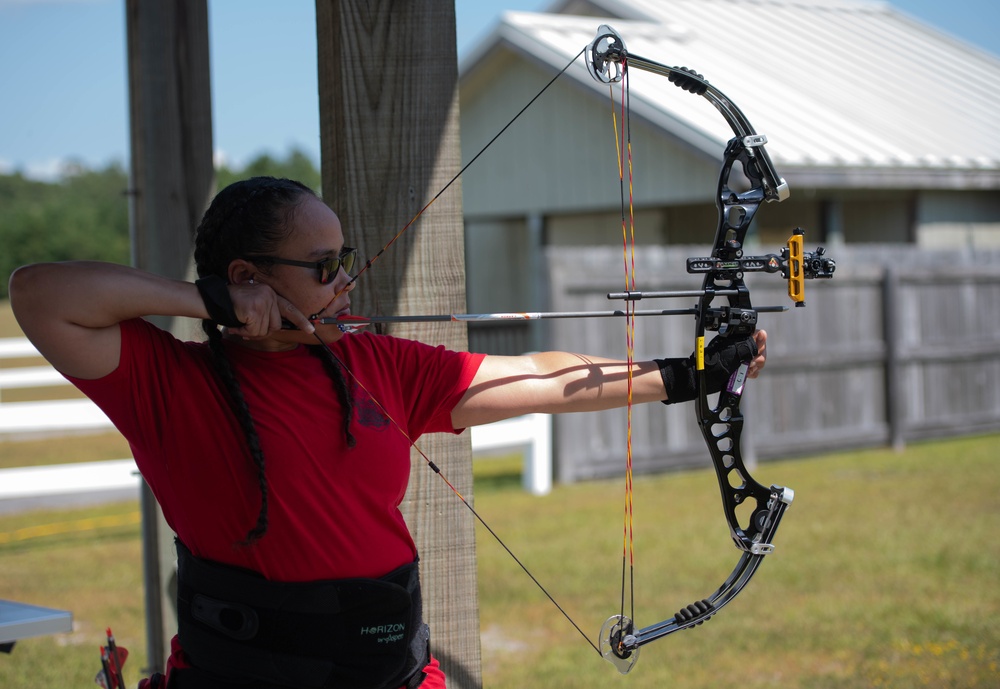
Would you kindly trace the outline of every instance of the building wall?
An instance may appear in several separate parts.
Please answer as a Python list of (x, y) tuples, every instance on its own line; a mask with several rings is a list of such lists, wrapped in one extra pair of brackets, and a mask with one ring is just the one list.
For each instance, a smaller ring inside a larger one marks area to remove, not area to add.
[(505, 220), (487, 221), (466, 224), (467, 280), (467, 302), (471, 312), (528, 310), (532, 308), (534, 294), (529, 273), (533, 248), (525, 217)]
[(916, 240), (919, 246), (930, 248), (1000, 248), (1000, 191), (933, 191), (921, 193), (917, 205), (917, 219)]
[[(599, 211), (619, 212), (621, 206), (613, 113), (621, 127), (620, 111), (612, 111), (610, 98), (602, 101), (564, 77), (555, 82), (463, 175), (463, 197), (467, 219), (473, 220), (515, 217), (538, 211), (547, 215)], [(631, 120), (633, 197), (636, 207), (646, 207), (711, 201), (718, 175), (718, 162), (680, 141), (667, 139), (633, 116)], [(462, 161), (470, 161), (552, 77), (532, 63), (511, 57), (509, 52), (500, 49), (471, 75), (463, 76), (461, 99)]]

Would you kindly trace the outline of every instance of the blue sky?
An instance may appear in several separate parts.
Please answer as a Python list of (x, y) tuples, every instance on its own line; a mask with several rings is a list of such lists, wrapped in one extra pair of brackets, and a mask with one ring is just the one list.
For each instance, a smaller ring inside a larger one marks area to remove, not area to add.
[[(128, 159), (128, 132), (124, 0), (0, 0), (0, 172), (20, 171), (36, 178), (52, 178), (66, 160), (77, 160), (91, 167)], [(316, 87), (314, 0), (209, 0), (215, 147), (218, 155), (238, 166), (264, 151), (281, 156), (294, 146), (318, 159), (319, 139)], [(890, 4), (924, 22), (1000, 56), (1000, 0), (891, 0)], [(504, 9), (541, 11), (550, 0), (456, 0), (456, 14), (460, 55), (485, 35)]]

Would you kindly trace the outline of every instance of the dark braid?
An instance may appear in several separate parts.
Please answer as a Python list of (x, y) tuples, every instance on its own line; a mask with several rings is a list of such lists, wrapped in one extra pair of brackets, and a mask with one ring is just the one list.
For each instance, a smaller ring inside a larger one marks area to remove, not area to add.
[[(299, 204), (314, 192), (297, 181), (267, 177), (255, 177), (229, 185), (214, 198), (197, 229), (194, 255), (198, 276), (217, 275), (228, 281), (228, 267), (235, 258), (273, 253), (288, 235), (290, 222)], [(265, 460), (252, 416), (230, 362), (224, 351), (221, 333), (211, 320), (202, 320), (202, 327), (208, 338), (215, 369), (228, 391), (232, 410), (243, 430), (257, 474), (261, 495), (261, 506), (256, 523), (240, 545), (251, 545), (266, 533), (268, 526), (268, 489), (265, 470)], [(334, 384), (345, 413), (345, 434), (348, 447), (355, 446), (355, 439), (349, 430), (353, 409), (347, 384), (341, 367), (327, 347), (323, 346), (318, 353)]]
[(356, 441), (350, 429), (353, 413), (353, 404), (341, 364), (326, 345), (319, 347), (311, 347), (309, 351), (320, 357), (325, 369), (332, 380), (341, 403), (344, 415), (344, 429), (347, 446), (352, 449), (355, 445)]
[(257, 469), (257, 477), (261, 495), (261, 505), (256, 524), (247, 534), (243, 542), (237, 544), (243, 546), (250, 545), (261, 537), (266, 532), (268, 525), (268, 490), (265, 472), (265, 459), (252, 416), (230, 362), (224, 351), (221, 333), (212, 321), (202, 320), (202, 327), (208, 338), (216, 370), (228, 391), (232, 409), (243, 430), (252, 459)]

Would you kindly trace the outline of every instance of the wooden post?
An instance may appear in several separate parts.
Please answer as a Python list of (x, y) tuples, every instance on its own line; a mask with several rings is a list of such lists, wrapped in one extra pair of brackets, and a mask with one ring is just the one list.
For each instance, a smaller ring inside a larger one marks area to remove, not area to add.
[[(364, 258), (372, 258), (458, 172), (460, 161), (454, 6), (452, 0), (428, 0), (418, 3), (348, 0), (317, 0), (323, 198), (340, 216), (348, 242), (359, 247)], [(430, 624), (432, 652), (441, 662), (452, 689), (481, 687), (474, 525), (470, 513), (418, 455), (414, 454), (410, 488), (403, 509), (421, 555), (425, 620)], [(386, 252), (360, 280), (352, 296), (352, 309), (365, 314), (453, 313), (465, 309), (464, 249), (460, 186), (456, 183)], [(471, 451), (468, 433), (458, 437), (439, 435), (424, 437), (418, 444), (466, 497), (471, 499)], [(467, 347), (466, 329), (448, 324), (411, 324), (390, 329), (393, 334), (460, 349)]]
[(900, 281), (898, 273), (890, 263), (884, 267), (884, 275), (882, 287), (882, 299), (885, 351), (885, 391), (886, 417), (891, 447), (897, 452), (903, 452), (906, 444), (906, 436), (902, 378), (902, 367), (900, 354), (902, 325), (899, 317), (900, 299)]
[[(194, 231), (212, 195), (214, 183), (207, 5), (204, 0), (180, 0), (160, 3), (126, 0), (131, 138), (130, 190), (130, 224), (133, 266), (171, 278), (182, 278), (188, 273)], [(176, 630), (176, 613), (173, 606), (174, 556), (172, 536), (148, 487), (144, 483), (141, 495), (148, 665), (144, 672), (162, 671), (169, 653), (169, 640)], [(154, 319), (159, 327), (171, 329), (170, 319)]]

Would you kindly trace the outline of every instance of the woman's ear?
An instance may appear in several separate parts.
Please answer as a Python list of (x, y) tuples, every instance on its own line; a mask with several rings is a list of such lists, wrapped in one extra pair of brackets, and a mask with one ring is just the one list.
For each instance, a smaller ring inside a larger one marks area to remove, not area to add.
[(227, 273), (227, 279), (230, 284), (239, 284), (246, 283), (253, 279), (259, 271), (252, 263), (244, 259), (234, 259), (229, 265)]

